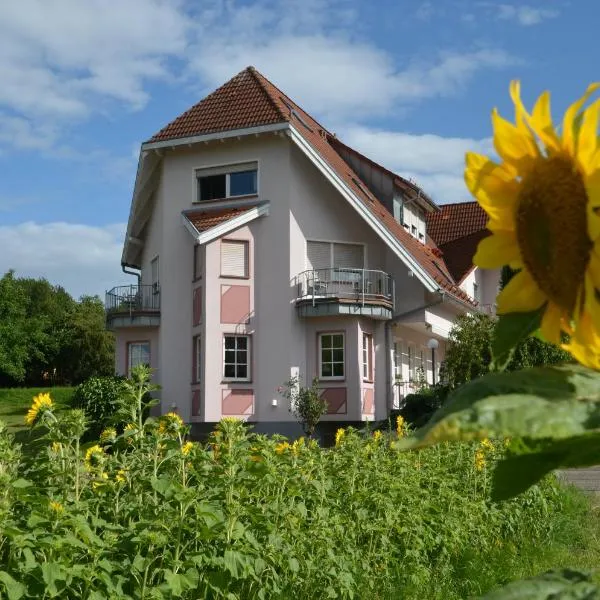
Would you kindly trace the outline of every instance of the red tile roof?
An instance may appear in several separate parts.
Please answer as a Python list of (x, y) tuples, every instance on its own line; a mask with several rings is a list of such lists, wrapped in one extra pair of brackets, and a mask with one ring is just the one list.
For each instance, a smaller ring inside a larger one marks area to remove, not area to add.
[(255, 207), (251, 207), (249, 208), (230, 208), (219, 210), (211, 210), (202, 209), (187, 211), (186, 210), (185, 215), (189, 221), (193, 224), (196, 229), (201, 233), (231, 219), (247, 212)]
[(477, 202), (471, 201), (466, 202), (442, 205), (440, 212), (427, 215), (427, 230), (429, 234), (438, 246), (440, 246), (457, 239), (485, 229), (487, 222), (487, 215)]
[(487, 221), (487, 215), (476, 202), (471, 201), (461, 203), (449, 204), (441, 206), (441, 211), (427, 216), (427, 225), (428, 233), (438, 245), (443, 254), (444, 260), (455, 281), (460, 283), (473, 268), (473, 260), (479, 241), (490, 234), (486, 227)]
[(473, 304), (472, 300), (455, 283), (443, 259), (434, 254), (435, 245), (428, 246), (421, 243), (408, 233), (385, 207), (369, 190), (334, 147), (336, 140), (334, 136), (253, 67), (249, 67), (172, 122), (151, 138), (150, 142), (193, 136), (221, 130), (247, 128), (268, 123), (289, 122), (372, 213), (401, 243), (404, 247), (440, 287), (465, 303)]

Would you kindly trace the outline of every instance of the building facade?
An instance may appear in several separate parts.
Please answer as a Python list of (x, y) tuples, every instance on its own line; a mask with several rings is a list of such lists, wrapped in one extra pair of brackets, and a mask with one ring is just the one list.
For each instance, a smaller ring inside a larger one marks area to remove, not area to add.
[(391, 172), (341, 142), (251, 66), (176, 119), (142, 145), (122, 259), (123, 270), (132, 274), (133, 283), (107, 292), (107, 322), (117, 339), (116, 368), (122, 374), (140, 362), (150, 363), (161, 389), (161, 411), (177, 410), (188, 423), (213, 423), (228, 415), (255, 422), (261, 430), (288, 432), (295, 420), (281, 394), (281, 386), (295, 376), (306, 386), (315, 378), (329, 409), (324, 421), (358, 422), (384, 418), (420, 382), (436, 383), (444, 356), (445, 342), (456, 315), (477, 310), (486, 302), (477, 292), (488, 294), (480, 273), (472, 269), (459, 281), (445, 262), (445, 253), (428, 232), (429, 224), (443, 240), (442, 210), (419, 187)]

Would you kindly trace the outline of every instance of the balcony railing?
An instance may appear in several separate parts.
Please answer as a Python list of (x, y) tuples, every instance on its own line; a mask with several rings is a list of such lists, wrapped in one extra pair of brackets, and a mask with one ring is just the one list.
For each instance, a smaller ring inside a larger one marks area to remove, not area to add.
[(297, 276), (297, 301), (312, 301), (313, 306), (321, 301), (334, 299), (363, 305), (368, 304), (382, 304), (392, 309), (394, 302), (394, 282), (391, 276), (383, 271), (352, 268), (335, 268), (307, 270)]
[(115, 287), (106, 293), (105, 306), (107, 316), (116, 315), (116, 314), (133, 316), (145, 312), (156, 312), (160, 311), (160, 288), (156, 285), (131, 285)]

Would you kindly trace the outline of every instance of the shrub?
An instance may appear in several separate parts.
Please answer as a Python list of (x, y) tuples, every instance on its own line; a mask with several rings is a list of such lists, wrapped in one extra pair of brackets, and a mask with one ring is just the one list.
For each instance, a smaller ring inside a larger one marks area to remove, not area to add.
[(327, 402), (321, 395), (318, 383), (318, 378), (314, 378), (310, 387), (305, 387), (300, 385), (300, 381), (298, 377), (292, 377), (285, 385), (282, 390), (282, 395), (290, 401), (290, 411), (296, 418), (303, 428), (305, 434), (311, 437), (322, 416), (327, 413)]
[(393, 421), (398, 414), (402, 416), (408, 425), (418, 428), (426, 424), (436, 410), (442, 406), (448, 396), (449, 390), (448, 386), (441, 384), (437, 384), (436, 386), (424, 387), (417, 393), (407, 395), (404, 401), (402, 408), (394, 412), (391, 416)]
[(105, 377), (93, 377), (78, 386), (73, 394), (72, 401), (73, 406), (84, 410), (89, 420), (89, 427), (91, 432), (96, 435), (108, 425), (112, 423), (118, 401), (125, 391), (125, 378), (117, 376), (107, 376)]

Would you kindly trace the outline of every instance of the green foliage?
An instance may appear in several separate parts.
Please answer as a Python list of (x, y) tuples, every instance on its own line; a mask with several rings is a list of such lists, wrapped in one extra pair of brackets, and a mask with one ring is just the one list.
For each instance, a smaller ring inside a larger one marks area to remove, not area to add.
[(98, 297), (84, 297), (77, 303), (61, 286), (54, 286), (44, 279), (16, 278), (10, 270), (0, 280), (0, 385), (11, 386), (22, 383), (36, 386), (69, 382), (78, 383), (93, 375), (107, 375), (113, 373), (114, 339), (105, 328), (103, 304)]
[(290, 410), (294, 415), (303, 428), (305, 435), (312, 436), (317, 425), (323, 415), (327, 413), (327, 401), (321, 397), (321, 391), (318, 386), (318, 378), (313, 379), (311, 386), (307, 387), (301, 386), (298, 377), (293, 377), (285, 384), (281, 393), (286, 398), (290, 401)]
[(534, 337), (523, 338), (523, 332), (532, 329), (524, 325), (538, 322), (539, 314), (532, 318), (512, 315), (501, 318), (497, 321), (483, 314), (459, 316), (451, 330), (442, 371), (442, 379), (455, 388), (490, 372), (493, 354), (498, 366), (508, 371), (515, 371), (530, 367), (558, 364), (571, 360), (570, 355), (559, 348)]
[(61, 405), (68, 406), (71, 404), (72, 398), (75, 391), (74, 387), (61, 386), (63, 387), (15, 388), (0, 388), (0, 406), (9, 406), (15, 408), (30, 405), (32, 398), (40, 393), (48, 392), (57, 403)]
[(414, 428), (421, 427), (426, 424), (433, 415), (445, 402), (449, 392), (448, 386), (443, 384), (437, 384), (434, 386), (423, 387), (420, 392), (406, 395), (402, 408), (397, 411), (393, 411), (389, 418), (394, 422), (397, 415), (401, 415), (407, 424)]
[[(223, 419), (205, 447), (185, 441), (186, 428), (176, 414), (146, 421), (140, 431), (126, 430), (100, 445), (80, 449), (81, 420), (77, 410), (49, 420), (48, 445), (28, 467), (19, 460), (19, 452), (4, 431), (0, 431), (0, 549), (0, 594), (16, 598), (203, 598), (226, 599), (391, 598), (451, 600), (479, 595), (510, 576), (534, 547), (556, 548), (565, 515), (574, 516), (569, 495), (549, 477), (518, 499), (497, 506), (487, 500), (491, 468), (505, 453), (500, 443), (445, 445), (419, 452), (398, 452), (393, 446), (396, 434), (361, 435), (349, 428), (336, 448), (322, 449), (313, 440), (289, 442), (251, 434), (238, 419)], [(570, 543), (583, 545), (585, 524), (569, 523)], [(505, 557), (502, 570), (491, 573), (488, 567), (501, 551)], [(132, 385), (139, 399), (146, 380), (142, 372)], [(534, 562), (529, 569), (550, 567), (545, 561)], [(463, 577), (467, 568), (486, 575)]]
[(125, 378), (117, 376), (112, 376), (108, 377), (92, 377), (77, 387), (73, 394), (72, 401), (72, 405), (84, 410), (89, 420), (96, 435), (100, 433), (100, 431), (113, 422), (117, 404), (125, 392)]

